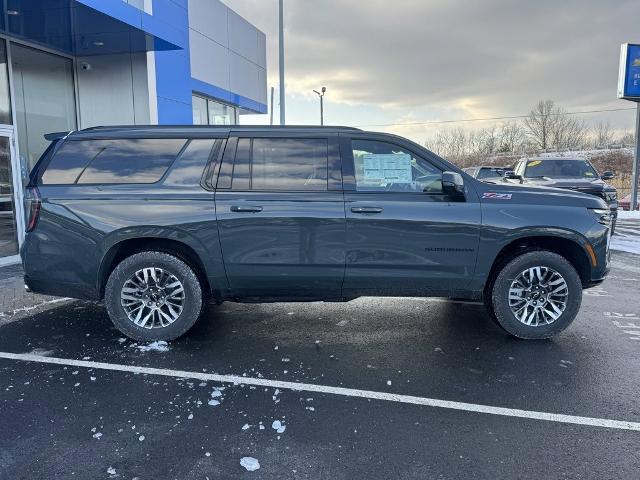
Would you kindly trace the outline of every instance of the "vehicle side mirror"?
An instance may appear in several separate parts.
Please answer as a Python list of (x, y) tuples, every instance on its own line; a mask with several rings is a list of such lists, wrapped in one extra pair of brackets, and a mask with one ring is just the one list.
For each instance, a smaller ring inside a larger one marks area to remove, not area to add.
[(601, 179), (604, 180), (610, 180), (614, 178), (615, 176), (614, 172), (610, 171), (606, 171), (601, 175)]
[(516, 172), (510, 171), (505, 174), (505, 178), (509, 179), (518, 180), (522, 180), (522, 176), (514, 173)]
[(442, 173), (442, 187), (443, 193), (447, 194), (451, 196), (459, 196), (464, 195), (464, 181), (462, 175), (456, 172), (446, 171)]

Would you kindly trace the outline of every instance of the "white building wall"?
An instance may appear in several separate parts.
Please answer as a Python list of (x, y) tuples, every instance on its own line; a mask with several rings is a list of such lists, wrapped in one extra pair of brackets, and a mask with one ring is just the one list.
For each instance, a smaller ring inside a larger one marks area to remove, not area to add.
[(266, 35), (218, 0), (189, 0), (190, 44), (190, 55), (192, 76), (197, 79), (264, 104), (267, 104), (266, 71)]
[(150, 124), (147, 59), (144, 53), (84, 57), (78, 57), (76, 64), (77, 68), (78, 105), (81, 129), (99, 125)]

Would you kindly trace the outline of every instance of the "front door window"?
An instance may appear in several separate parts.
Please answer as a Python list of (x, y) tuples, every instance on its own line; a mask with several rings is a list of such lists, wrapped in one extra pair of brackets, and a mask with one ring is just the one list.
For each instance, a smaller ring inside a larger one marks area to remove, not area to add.
[(441, 171), (428, 162), (397, 146), (386, 142), (369, 140), (354, 140), (352, 143), (356, 184), (356, 190), (362, 192), (406, 192), (438, 194), (442, 193), (442, 175)]

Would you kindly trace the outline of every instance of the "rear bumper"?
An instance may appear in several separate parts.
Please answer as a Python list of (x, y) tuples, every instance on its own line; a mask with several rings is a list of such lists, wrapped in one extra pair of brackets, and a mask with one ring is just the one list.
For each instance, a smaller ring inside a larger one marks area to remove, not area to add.
[(24, 278), (25, 287), (27, 291), (45, 295), (74, 298), (95, 301), (99, 299), (95, 291), (82, 284), (62, 283), (36, 279), (25, 275)]

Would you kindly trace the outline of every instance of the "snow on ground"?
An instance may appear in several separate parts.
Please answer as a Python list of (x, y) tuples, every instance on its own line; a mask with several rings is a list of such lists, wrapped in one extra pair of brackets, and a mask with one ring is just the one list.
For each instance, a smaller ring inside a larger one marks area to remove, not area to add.
[(618, 218), (623, 219), (640, 219), (640, 211), (637, 210), (633, 211), (618, 210)]
[(640, 237), (621, 237), (614, 235), (611, 240), (611, 244), (610, 246), (612, 250), (624, 251), (629, 253), (640, 254)]
[(240, 465), (246, 469), (248, 471), (254, 471), (259, 469), (260, 465), (258, 460), (252, 457), (243, 457), (240, 461)]
[(616, 231), (611, 240), (611, 249), (632, 253), (640, 254), (640, 211), (624, 211), (618, 210), (618, 221)]
[(145, 345), (136, 345), (135, 348), (142, 352), (148, 352), (152, 351), (159, 352), (165, 352), (169, 351), (169, 347), (167, 341), (155, 341)]
[(286, 427), (280, 420), (274, 420), (272, 424), (272, 428), (278, 432), (276, 433), (282, 433), (285, 431)]

